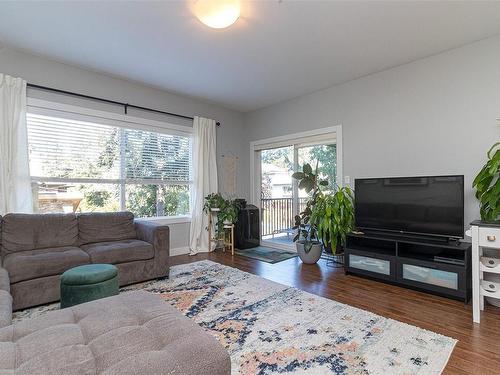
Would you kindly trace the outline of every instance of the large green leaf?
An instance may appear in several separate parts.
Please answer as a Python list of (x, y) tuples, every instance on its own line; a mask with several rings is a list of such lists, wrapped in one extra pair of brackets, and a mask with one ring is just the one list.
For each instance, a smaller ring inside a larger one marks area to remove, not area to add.
[(496, 149), (500, 144), (500, 142), (496, 142), (487, 153), (488, 160), (473, 181), (472, 185), (476, 190), (475, 196), (480, 201), (480, 212), (482, 220), (491, 220), (491, 221), (500, 219), (500, 211), (499, 207), (500, 203), (500, 149)]
[[(500, 142), (496, 142), (490, 149), (487, 154), (487, 157), (490, 159), (494, 158), (491, 156), (494, 149), (498, 146), (500, 146)], [(497, 154), (500, 150), (497, 150), (496, 152)]]
[(303, 178), (305, 179), (300, 180), (299, 185), (299, 189), (304, 189), (308, 194), (313, 188), (313, 181), (307, 178)]
[(303, 179), (305, 176), (306, 175), (302, 172), (296, 172), (292, 174), (292, 178), (297, 179)]
[(310, 164), (306, 163), (303, 166), (303, 173), (307, 175), (308, 174), (312, 174), (312, 168)]

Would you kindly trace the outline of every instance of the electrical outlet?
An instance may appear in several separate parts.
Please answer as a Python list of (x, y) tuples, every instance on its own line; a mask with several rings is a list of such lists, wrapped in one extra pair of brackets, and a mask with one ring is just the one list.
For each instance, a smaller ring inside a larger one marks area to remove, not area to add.
[(351, 182), (351, 180), (350, 176), (344, 176), (344, 183), (346, 184), (350, 184)]

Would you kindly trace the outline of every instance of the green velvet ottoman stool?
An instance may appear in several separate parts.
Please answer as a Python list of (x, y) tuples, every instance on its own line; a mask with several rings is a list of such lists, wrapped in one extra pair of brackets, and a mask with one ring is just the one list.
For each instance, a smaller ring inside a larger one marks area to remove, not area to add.
[(61, 275), (60, 294), (60, 307), (64, 308), (102, 298), (119, 294), (118, 270), (115, 266), (108, 264), (91, 264), (76, 267), (69, 269)]

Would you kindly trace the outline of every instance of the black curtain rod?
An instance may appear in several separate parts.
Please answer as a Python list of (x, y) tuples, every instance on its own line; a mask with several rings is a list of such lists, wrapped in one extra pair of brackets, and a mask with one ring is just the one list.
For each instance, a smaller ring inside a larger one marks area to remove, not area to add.
[[(26, 87), (47, 91), (49, 91), (61, 94), (74, 96), (86, 99), (104, 102), (110, 104), (118, 105), (124, 107), (124, 113), (127, 114), (129, 108), (152, 112), (160, 114), (193, 120), (193, 117), (164, 111), (154, 109), (135, 105), (102, 98), (86, 95), (68, 91), (34, 84), (28, 83)], [(216, 126), (220, 126), (220, 122), (216, 122)]]

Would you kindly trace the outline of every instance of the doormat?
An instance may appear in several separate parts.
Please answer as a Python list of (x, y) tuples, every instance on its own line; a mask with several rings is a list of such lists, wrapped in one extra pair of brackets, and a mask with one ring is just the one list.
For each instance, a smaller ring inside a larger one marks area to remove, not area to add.
[(242, 250), (236, 249), (235, 253), (238, 255), (274, 264), (297, 256), (296, 252), (271, 248), (262, 246), (259, 246), (254, 248)]

